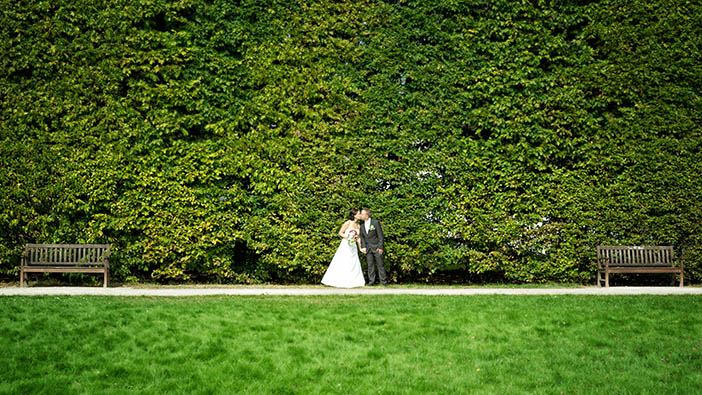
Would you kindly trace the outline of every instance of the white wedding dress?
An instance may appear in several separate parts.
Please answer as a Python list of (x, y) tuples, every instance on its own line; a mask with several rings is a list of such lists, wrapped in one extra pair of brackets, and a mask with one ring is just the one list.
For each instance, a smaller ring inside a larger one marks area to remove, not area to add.
[(324, 285), (341, 288), (350, 288), (365, 286), (365, 281), (360, 264), (356, 242), (349, 243), (349, 234), (354, 231), (358, 234), (359, 230), (350, 228), (345, 231), (345, 236), (341, 241), (333, 258), (321, 282)]

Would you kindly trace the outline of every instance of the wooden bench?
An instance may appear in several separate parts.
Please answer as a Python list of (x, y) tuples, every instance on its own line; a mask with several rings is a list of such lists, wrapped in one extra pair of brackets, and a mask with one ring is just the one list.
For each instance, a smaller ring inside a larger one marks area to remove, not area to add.
[(673, 282), (675, 279), (675, 274), (679, 274), (680, 280), (680, 287), (683, 287), (684, 274), (683, 273), (683, 262), (681, 258), (676, 266), (675, 258), (672, 246), (597, 246), (597, 254), (598, 270), (597, 275), (598, 285), (602, 285), (604, 279), (605, 286), (609, 288), (609, 273), (673, 273)]
[(106, 244), (27, 244), (22, 259), (20, 277), (20, 287), (26, 286), (27, 273), (63, 272), (68, 273), (102, 273), (104, 277), (104, 287), (108, 286), (110, 245)]

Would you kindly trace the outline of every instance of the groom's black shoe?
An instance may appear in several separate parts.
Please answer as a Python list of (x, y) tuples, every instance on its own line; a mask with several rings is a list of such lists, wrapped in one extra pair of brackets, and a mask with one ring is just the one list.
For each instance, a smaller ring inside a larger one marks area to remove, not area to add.
[(378, 284), (376, 283), (370, 283), (366, 284), (366, 286), (375, 286)]

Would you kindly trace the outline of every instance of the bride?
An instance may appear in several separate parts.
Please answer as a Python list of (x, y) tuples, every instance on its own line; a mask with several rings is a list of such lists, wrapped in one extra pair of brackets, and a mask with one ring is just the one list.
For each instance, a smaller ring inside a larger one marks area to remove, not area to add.
[(342, 226), (338, 234), (342, 239), (332, 260), (322, 280), (322, 284), (334, 287), (347, 288), (360, 287), (365, 285), (365, 280), (362, 271), (359, 259), (358, 252), (360, 245), (359, 237), (360, 233), (360, 225), (356, 222), (359, 218), (358, 210), (351, 209), (347, 220)]

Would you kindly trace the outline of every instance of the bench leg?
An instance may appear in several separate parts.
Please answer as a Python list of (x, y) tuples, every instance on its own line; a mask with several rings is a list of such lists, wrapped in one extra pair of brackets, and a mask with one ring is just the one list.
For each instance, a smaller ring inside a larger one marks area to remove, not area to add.
[(684, 275), (682, 270), (680, 273), (680, 287), (683, 287), (684, 281)]
[(106, 288), (108, 287), (108, 272), (107, 269), (104, 273), (104, 283), (103, 287)]
[(25, 287), (26, 285), (24, 279), (25, 275), (23, 270), (21, 270), (20, 273), (20, 287)]
[(605, 271), (605, 287), (609, 288), (609, 271)]

